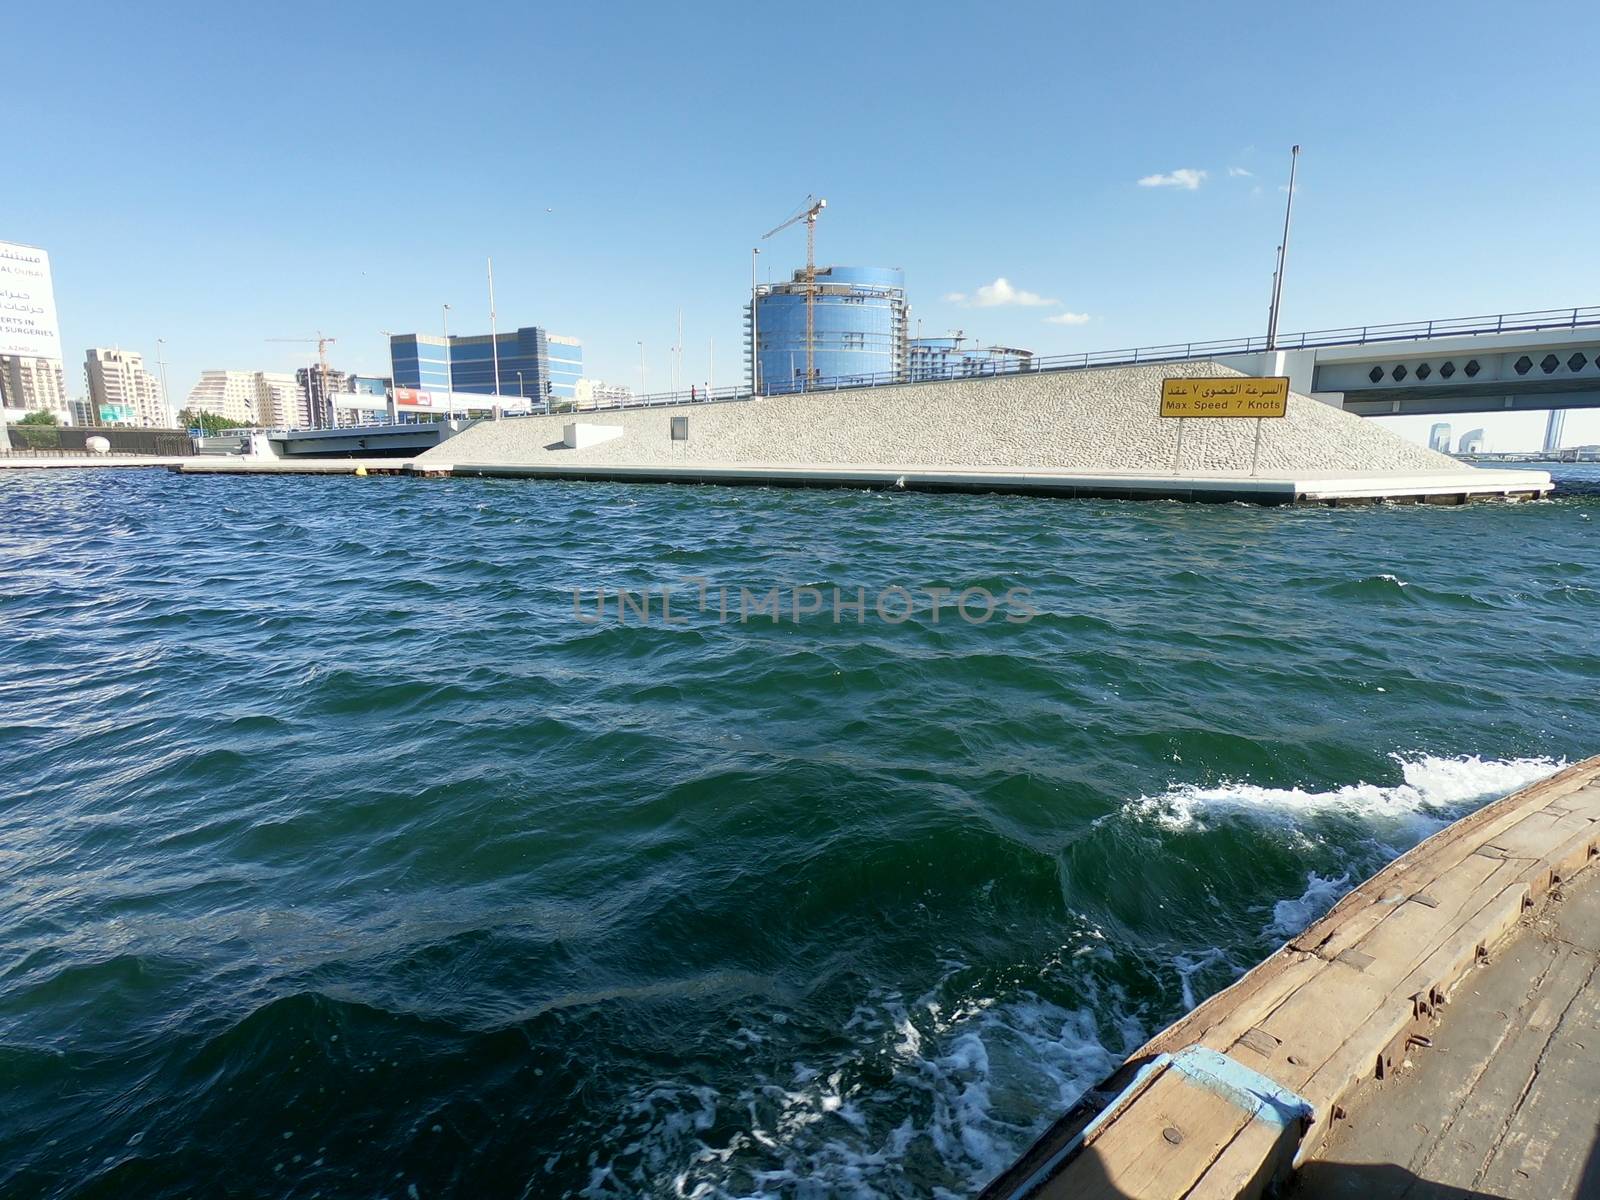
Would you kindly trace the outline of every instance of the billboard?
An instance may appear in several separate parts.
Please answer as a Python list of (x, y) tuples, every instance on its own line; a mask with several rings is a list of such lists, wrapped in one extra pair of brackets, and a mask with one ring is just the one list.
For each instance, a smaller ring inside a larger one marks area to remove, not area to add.
[[(453, 413), (465, 416), (469, 411), (484, 412), (498, 404), (505, 412), (526, 412), (532, 407), (528, 399), (509, 395), (494, 396), (489, 394), (434, 392), (401, 387), (395, 390), (396, 407), (401, 412)], [(370, 403), (364, 407), (376, 407)]]
[(0, 241), (0, 355), (61, 360), (62, 356), (48, 255), (43, 249)]

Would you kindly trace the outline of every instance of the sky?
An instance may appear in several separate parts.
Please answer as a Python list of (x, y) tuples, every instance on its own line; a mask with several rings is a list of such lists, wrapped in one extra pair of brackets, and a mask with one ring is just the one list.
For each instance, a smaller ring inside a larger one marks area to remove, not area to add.
[(1103, 4), (1051, 3), (549, 4), (106, 4), (65, 2), (9, 9), (0, 109), (11, 147), (0, 202), (0, 237), (50, 251), (71, 392), (80, 393), (84, 349), (115, 344), (153, 356), (164, 337), (174, 403), (207, 368), (289, 370), (313, 360), (314, 345), (268, 340), (330, 335), (333, 366), (386, 375), (387, 332), (437, 332), (447, 302), (452, 333), (488, 332), (485, 260), (493, 256), (500, 330), (533, 323), (583, 339), (587, 376), (639, 387), (642, 341), (648, 388), (664, 389), (682, 311), (684, 382), (737, 383), (753, 246), (762, 280), (785, 278), (805, 261), (803, 227), (760, 240), (813, 193), (829, 201), (817, 229), (819, 263), (902, 267), (919, 327), (1053, 354), (1263, 333), (1292, 144), (1303, 146), (1280, 328), (1288, 331), (1600, 303), (1600, 157), (1591, 131), (1600, 85), (1585, 56), (1600, 43), (1600, 6), (1578, 3)]

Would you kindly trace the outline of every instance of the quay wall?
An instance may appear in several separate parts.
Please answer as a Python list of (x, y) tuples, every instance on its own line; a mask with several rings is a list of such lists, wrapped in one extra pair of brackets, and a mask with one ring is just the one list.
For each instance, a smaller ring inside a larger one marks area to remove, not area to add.
[[(1158, 416), (1161, 382), (1167, 376), (1229, 377), (1240, 373), (1217, 363), (1189, 362), (1180, 366), (1124, 367), (821, 392), (730, 402), (511, 418), (477, 423), (415, 460), (423, 470), (430, 465), (575, 469), (594, 467), (882, 466), (1096, 472), (1247, 473), (1251, 468), (1258, 422), (1248, 419), (1185, 419), (1180, 456), (1179, 421)], [(1276, 475), (1336, 472), (1470, 473), (1463, 465), (1363, 419), (1294, 393), (1285, 418), (1260, 421), (1259, 474)], [(580, 448), (564, 445), (564, 425), (575, 421), (618, 427), (622, 435)], [(687, 439), (672, 440), (672, 418), (687, 417)]]

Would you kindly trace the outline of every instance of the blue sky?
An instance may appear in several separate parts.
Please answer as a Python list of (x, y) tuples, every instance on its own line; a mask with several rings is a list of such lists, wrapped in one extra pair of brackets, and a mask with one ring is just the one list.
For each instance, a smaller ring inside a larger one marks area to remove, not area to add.
[[(1047, 353), (1259, 333), (1263, 327), (1291, 143), (1304, 146), (1282, 326), (1288, 330), (1600, 302), (1600, 245), (1593, 236), (1600, 156), (1593, 134), (1600, 10), (1590, 4), (1075, 4), (533, 5), (530, 4), (33, 5), (7, 13), (6, 126), (12, 134), (0, 236), (50, 250), (72, 390), (86, 346), (119, 344), (151, 355), (165, 336), (175, 400), (204, 368), (292, 369), (312, 352), (265, 339), (328, 332), (335, 365), (378, 373), (386, 367), (384, 331), (436, 330), (446, 301), (456, 333), (487, 330), (484, 257), (494, 255), (501, 329), (536, 323), (583, 338), (588, 374), (636, 386), (643, 339), (652, 387), (665, 385), (679, 308), (684, 316), (687, 378), (704, 380), (714, 337), (719, 383), (735, 382), (751, 248), (810, 192), (829, 199), (817, 233), (821, 262), (902, 266), (924, 333), (953, 329)], [(782, 277), (804, 260), (801, 229), (762, 244), (762, 276)], [(973, 304), (998, 279), (1049, 304)]]

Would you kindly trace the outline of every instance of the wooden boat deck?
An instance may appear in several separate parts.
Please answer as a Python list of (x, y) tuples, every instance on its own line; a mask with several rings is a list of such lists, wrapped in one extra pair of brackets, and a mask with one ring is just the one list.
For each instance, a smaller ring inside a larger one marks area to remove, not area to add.
[[(1531, 1196), (1552, 1200), (1579, 1192), (1548, 1189), (1576, 1160), (1581, 1182), (1597, 1123), (1593, 1068), (1600, 1059), (1600, 1039), (1581, 1036), (1594, 1022), (1592, 893), (1600, 896), (1600, 879), (1573, 879), (1600, 854), (1600, 759), (1596, 757), (1479, 810), (1425, 841), (1342, 899), (1326, 916), (1252, 971), (1152, 1039), (984, 1191), (986, 1200), (1032, 1197), (1139, 1200), (1259, 1197), (1303, 1165), (1303, 1187), (1354, 1187), (1304, 1195)], [(1559, 1110), (1514, 1075), (1529, 1054), (1553, 1068), (1551, 1050), (1569, 1066), (1546, 1083), (1556, 1097), (1587, 1086), (1588, 1103)], [(1409, 1073), (1404, 1063), (1426, 1060), (1434, 1038), (1463, 1039), (1453, 1076)], [(1347, 1147), (1357, 1117), (1383, 1132), (1394, 1152), (1378, 1163)], [(1528, 1171), (1524, 1191), (1480, 1192), (1454, 1182), (1469, 1163), (1479, 1184), (1512, 1187), (1494, 1172)], [(1496, 1139), (1456, 1121), (1498, 1105), (1510, 1119)], [(1449, 1163), (1454, 1175), (1434, 1185), (1424, 1177), (1430, 1163)], [(1589, 933), (1576, 939), (1538, 935), (1586, 923)], [(1405, 1151), (1399, 1122), (1439, 1133), (1411, 1131), (1419, 1144)], [(1376, 1193), (1370, 1180), (1386, 1174), (1398, 1190)], [(1508, 1035), (1500, 1049), (1484, 1048), (1495, 1028)], [(1471, 1155), (1458, 1145), (1477, 1137)]]
[(1348, 1105), (1349, 1119), (1338, 1124), (1316, 1156), (1302, 1165), (1289, 1195), (1297, 1200), (1419, 1200), (1480, 1196), (1519, 1200), (1600, 1199), (1600, 945), (1600, 873), (1590, 873), (1569, 884), (1565, 893), (1464, 980), (1426, 1047), (1415, 1046), (1395, 1079), (1363, 1085)]

